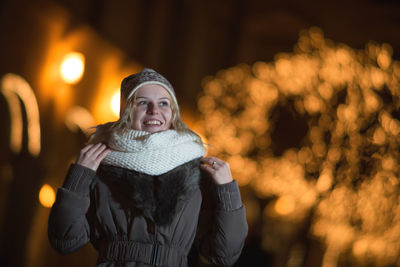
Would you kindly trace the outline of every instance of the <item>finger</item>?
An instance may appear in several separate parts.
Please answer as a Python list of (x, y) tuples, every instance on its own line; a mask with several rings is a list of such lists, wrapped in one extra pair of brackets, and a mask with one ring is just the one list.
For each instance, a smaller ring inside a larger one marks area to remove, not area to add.
[(215, 169), (207, 165), (202, 164), (201, 166), (200, 164), (200, 168), (207, 172), (208, 173), (212, 175), (214, 175), (216, 171)]
[(205, 157), (204, 159), (203, 157), (201, 161), (204, 163), (206, 163), (214, 168), (219, 165), (222, 165), (224, 162), (219, 159), (215, 157)]
[(206, 163), (210, 165), (214, 162), (219, 163), (220, 163), (221, 160), (215, 157), (205, 157), (201, 159), (201, 161)]
[(220, 167), (220, 165), (219, 167), (215, 161), (211, 163), (206, 162), (200, 165), (205, 170), (209, 172), (213, 175), (219, 171)]
[(81, 149), (81, 153), (85, 153), (92, 147), (93, 147), (94, 144), (90, 144)]
[(211, 156), (207, 156), (207, 157), (202, 158), (206, 160), (209, 162), (214, 162), (214, 161), (220, 164), (224, 162), (224, 161), (216, 157)]
[(201, 166), (208, 166), (215, 167), (213, 166), (217, 164), (213, 164), (213, 162), (211, 160), (207, 159), (203, 159), (202, 161), (201, 159)]
[(99, 165), (100, 165), (102, 161), (107, 155), (110, 151), (109, 149), (106, 149), (102, 151), (97, 158), (94, 159), (94, 161), (97, 167), (96, 169), (97, 169)]
[(101, 151), (104, 150), (105, 146), (105, 145), (101, 143), (97, 143), (92, 149), (87, 152), (87, 155), (91, 157), (95, 157), (96, 158)]
[(98, 160), (100, 162), (104, 159), (111, 150), (109, 148), (105, 148), (97, 157), (96, 160)]

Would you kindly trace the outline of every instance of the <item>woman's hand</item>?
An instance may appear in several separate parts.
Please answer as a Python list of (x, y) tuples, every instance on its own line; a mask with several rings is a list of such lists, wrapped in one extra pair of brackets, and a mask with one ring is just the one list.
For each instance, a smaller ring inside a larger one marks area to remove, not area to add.
[(96, 171), (100, 164), (100, 163), (106, 156), (110, 151), (105, 145), (101, 143), (96, 143), (98, 144), (90, 144), (84, 147), (80, 152), (78, 157), (75, 163), (93, 170)]
[(202, 169), (208, 173), (209, 173), (215, 183), (219, 185), (229, 183), (233, 181), (229, 165), (228, 163), (218, 158), (214, 157), (203, 157), (201, 160), (201, 166), (200, 164), (201, 169)]

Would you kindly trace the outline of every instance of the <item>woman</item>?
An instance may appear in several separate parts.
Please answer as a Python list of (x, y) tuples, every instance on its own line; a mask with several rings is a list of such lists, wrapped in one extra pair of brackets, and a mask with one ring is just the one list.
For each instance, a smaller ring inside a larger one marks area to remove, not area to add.
[(205, 149), (200, 137), (188, 128), (181, 119), (175, 93), (170, 83), (161, 75), (150, 69), (145, 69), (141, 72), (130, 76), (122, 80), (120, 117), (118, 121), (98, 126), (88, 145), (82, 149), (75, 163), (71, 165), (63, 185), (58, 191), (56, 201), (52, 208), (49, 219), (49, 239), (53, 247), (61, 253), (72, 253), (90, 241), (99, 252), (97, 266), (187, 266), (187, 256), (194, 242), (202, 259), (217, 265), (229, 266), (234, 264), (240, 255), (247, 232), (247, 224), (238, 186), (232, 178), (229, 166), (226, 162), (214, 157), (204, 157)]

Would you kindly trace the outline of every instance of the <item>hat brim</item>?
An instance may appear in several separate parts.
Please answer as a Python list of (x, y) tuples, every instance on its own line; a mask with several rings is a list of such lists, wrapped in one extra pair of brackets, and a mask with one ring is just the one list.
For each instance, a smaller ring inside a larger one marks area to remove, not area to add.
[(164, 84), (160, 82), (154, 81), (147, 81), (142, 83), (141, 83), (137, 85), (137, 86), (132, 89), (127, 98), (127, 100), (129, 100), (139, 88), (145, 85), (150, 84), (154, 84), (162, 86), (163, 88), (167, 90), (170, 95), (172, 99), (178, 108), (178, 103), (176, 98), (174, 92)]

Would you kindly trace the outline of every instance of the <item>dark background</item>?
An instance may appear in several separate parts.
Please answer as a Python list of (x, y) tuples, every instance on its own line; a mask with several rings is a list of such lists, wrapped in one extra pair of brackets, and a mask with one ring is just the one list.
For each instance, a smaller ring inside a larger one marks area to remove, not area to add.
[[(0, 76), (10, 72), (23, 76), (39, 96), (42, 89), (39, 76), (50, 41), (49, 29), (61, 13), (65, 18), (65, 28), (60, 31), (66, 36), (82, 27), (87, 27), (92, 35), (82, 49), (93, 50), (88, 52), (86, 77), (82, 80), (76, 102), (89, 108), (98, 80), (108, 72), (90, 70), (90, 65), (96, 65), (108, 48), (122, 55), (121, 66), (132, 65), (139, 69), (144, 66), (154, 68), (168, 78), (174, 86), (185, 117), (195, 120), (197, 115), (196, 100), (201, 91), (203, 78), (240, 63), (252, 64), (258, 61), (271, 61), (278, 52), (291, 52), (301, 30), (316, 26), (323, 30), (326, 37), (337, 43), (344, 43), (355, 49), (363, 49), (368, 42), (387, 43), (393, 47), (393, 59), (400, 59), (400, 2), (393, 0), (318, 1), (314, 0), (290, 1), (220, 0), (189, 1), (167, 0), (162, 1), (138, 0), (73, 0), (45, 1), (3, 0), (0, 5)], [(58, 123), (56, 102), (46, 101), (39, 97), (39, 108), (41, 113), (42, 139), (42, 153), (36, 158), (27, 153), (25, 141), (19, 154), (11, 152), (8, 145), (10, 120), (5, 99), (0, 95), (0, 195), (0, 266), (84, 266), (93, 265), (95, 261), (94, 251), (89, 245), (73, 255), (59, 256), (49, 246), (44, 231), (49, 210), (41, 207), (36, 197), (42, 184), (46, 182), (56, 187), (60, 186), (69, 161), (76, 155), (86, 138), (82, 132), (72, 133)], [(274, 256), (261, 250), (258, 241), (258, 233), (251, 231), (238, 266), (267, 266), (273, 262)], [(320, 266), (320, 255), (316, 255), (306, 266)], [(317, 252), (324, 249), (312, 244)], [(191, 261), (197, 262), (194, 254)], [(125, 76), (121, 73), (120, 80)]]

